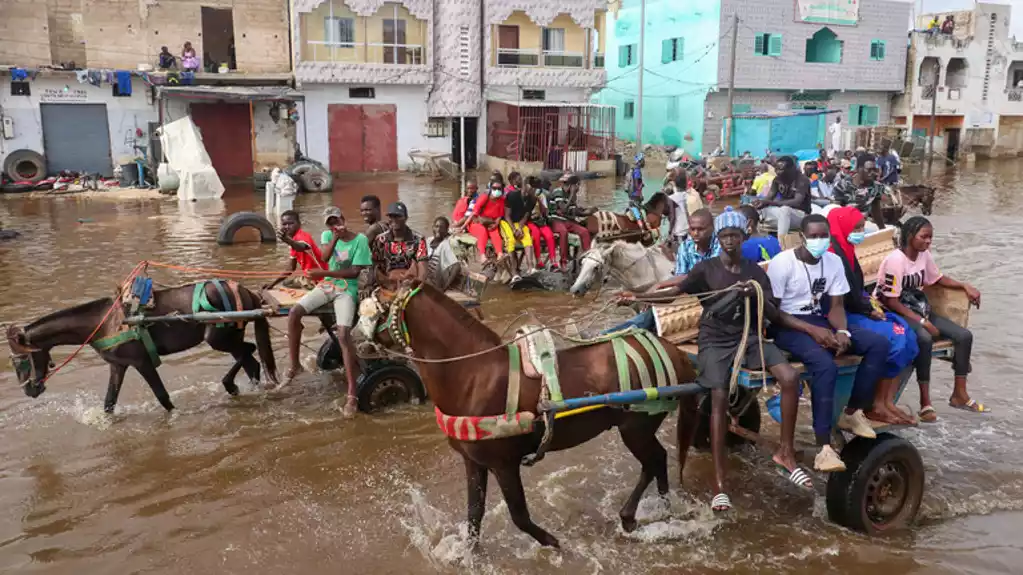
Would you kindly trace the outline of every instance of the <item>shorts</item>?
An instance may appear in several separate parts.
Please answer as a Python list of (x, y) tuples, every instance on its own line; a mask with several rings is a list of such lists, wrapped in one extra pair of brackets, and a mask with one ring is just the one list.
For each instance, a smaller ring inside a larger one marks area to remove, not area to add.
[(532, 247), (532, 239), (528, 227), (518, 224), (514, 224), (515, 228), (522, 231), (522, 236), (521, 240), (517, 240), (514, 236), (512, 225), (502, 219), (500, 222), (500, 231), (505, 243), (505, 253), (514, 253), (519, 244), (524, 248)]
[[(697, 358), (697, 367), (699, 371), (697, 383), (708, 389), (728, 389), (730, 381), (732, 363), (738, 348), (738, 341), (734, 345), (716, 344), (700, 345)], [(758, 338), (752, 336), (748, 341), (743, 366), (750, 369), (760, 369), (760, 354)], [(764, 361), (768, 368), (788, 361), (779, 348), (772, 343), (764, 341), (763, 345)]]
[(356, 310), (356, 302), (348, 292), (329, 288), (325, 289), (319, 285), (302, 297), (296, 304), (308, 313), (314, 312), (328, 304), (333, 303), (335, 314), (335, 324), (349, 328), (353, 326)]

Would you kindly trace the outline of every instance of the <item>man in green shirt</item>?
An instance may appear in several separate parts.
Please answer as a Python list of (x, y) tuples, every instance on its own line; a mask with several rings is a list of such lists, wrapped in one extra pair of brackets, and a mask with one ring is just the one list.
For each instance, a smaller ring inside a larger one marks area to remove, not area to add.
[(353, 415), (356, 410), (356, 384), (359, 368), (357, 355), (351, 337), (351, 329), (354, 323), (357, 307), (358, 278), (361, 270), (373, 265), (368, 242), (364, 234), (357, 234), (348, 229), (342, 211), (335, 207), (328, 207), (324, 213), (325, 223), (329, 228), (321, 234), (322, 252), (328, 263), (328, 270), (310, 270), (307, 275), (315, 280), (322, 280), (318, 285), (299, 300), (289, 314), (288, 342), (291, 366), (285, 377), (284, 385), (288, 385), (302, 369), (299, 360), (302, 327), (302, 317), (328, 304), (333, 304), (338, 339), (340, 343), (348, 387), (348, 395), (344, 411), (345, 415)]

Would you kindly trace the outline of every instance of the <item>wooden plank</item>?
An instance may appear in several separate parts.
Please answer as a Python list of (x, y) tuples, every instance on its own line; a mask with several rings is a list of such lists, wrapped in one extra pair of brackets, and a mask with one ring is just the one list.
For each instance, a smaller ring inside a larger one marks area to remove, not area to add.
[(936, 284), (923, 289), (932, 308), (933, 313), (949, 319), (964, 328), (968, 328), (971, 305), (965, 291), (947, 288)]

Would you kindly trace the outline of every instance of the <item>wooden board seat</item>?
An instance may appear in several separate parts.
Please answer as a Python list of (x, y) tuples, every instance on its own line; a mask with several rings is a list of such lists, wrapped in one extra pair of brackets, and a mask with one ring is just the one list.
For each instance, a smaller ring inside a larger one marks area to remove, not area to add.
[[(278, 316), (287, 315), (288, 311), (305, 295), (307, 290), (279, 287), (263, 292), (263, 297), (271, 307), (278, 307)], [(480, 302), (477, 298), (459, 291), (452, 290), (444, 293), (449, 297), (467, 309), (480, 307)], [(331, 304), (310, 312), (316, 315), (333, 315), (333, 309)]]

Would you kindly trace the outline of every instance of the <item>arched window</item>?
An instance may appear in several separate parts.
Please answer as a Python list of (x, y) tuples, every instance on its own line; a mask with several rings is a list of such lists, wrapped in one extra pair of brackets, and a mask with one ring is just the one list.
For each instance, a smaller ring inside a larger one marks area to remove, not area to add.
[(805, 61), (808, 63), (841, 63), (843, 46), (843, 42), (838, 39), (837, 35), (828, 28), (825, 27), (816, 32), (812, 37), (806, 40), (806, 56)]

